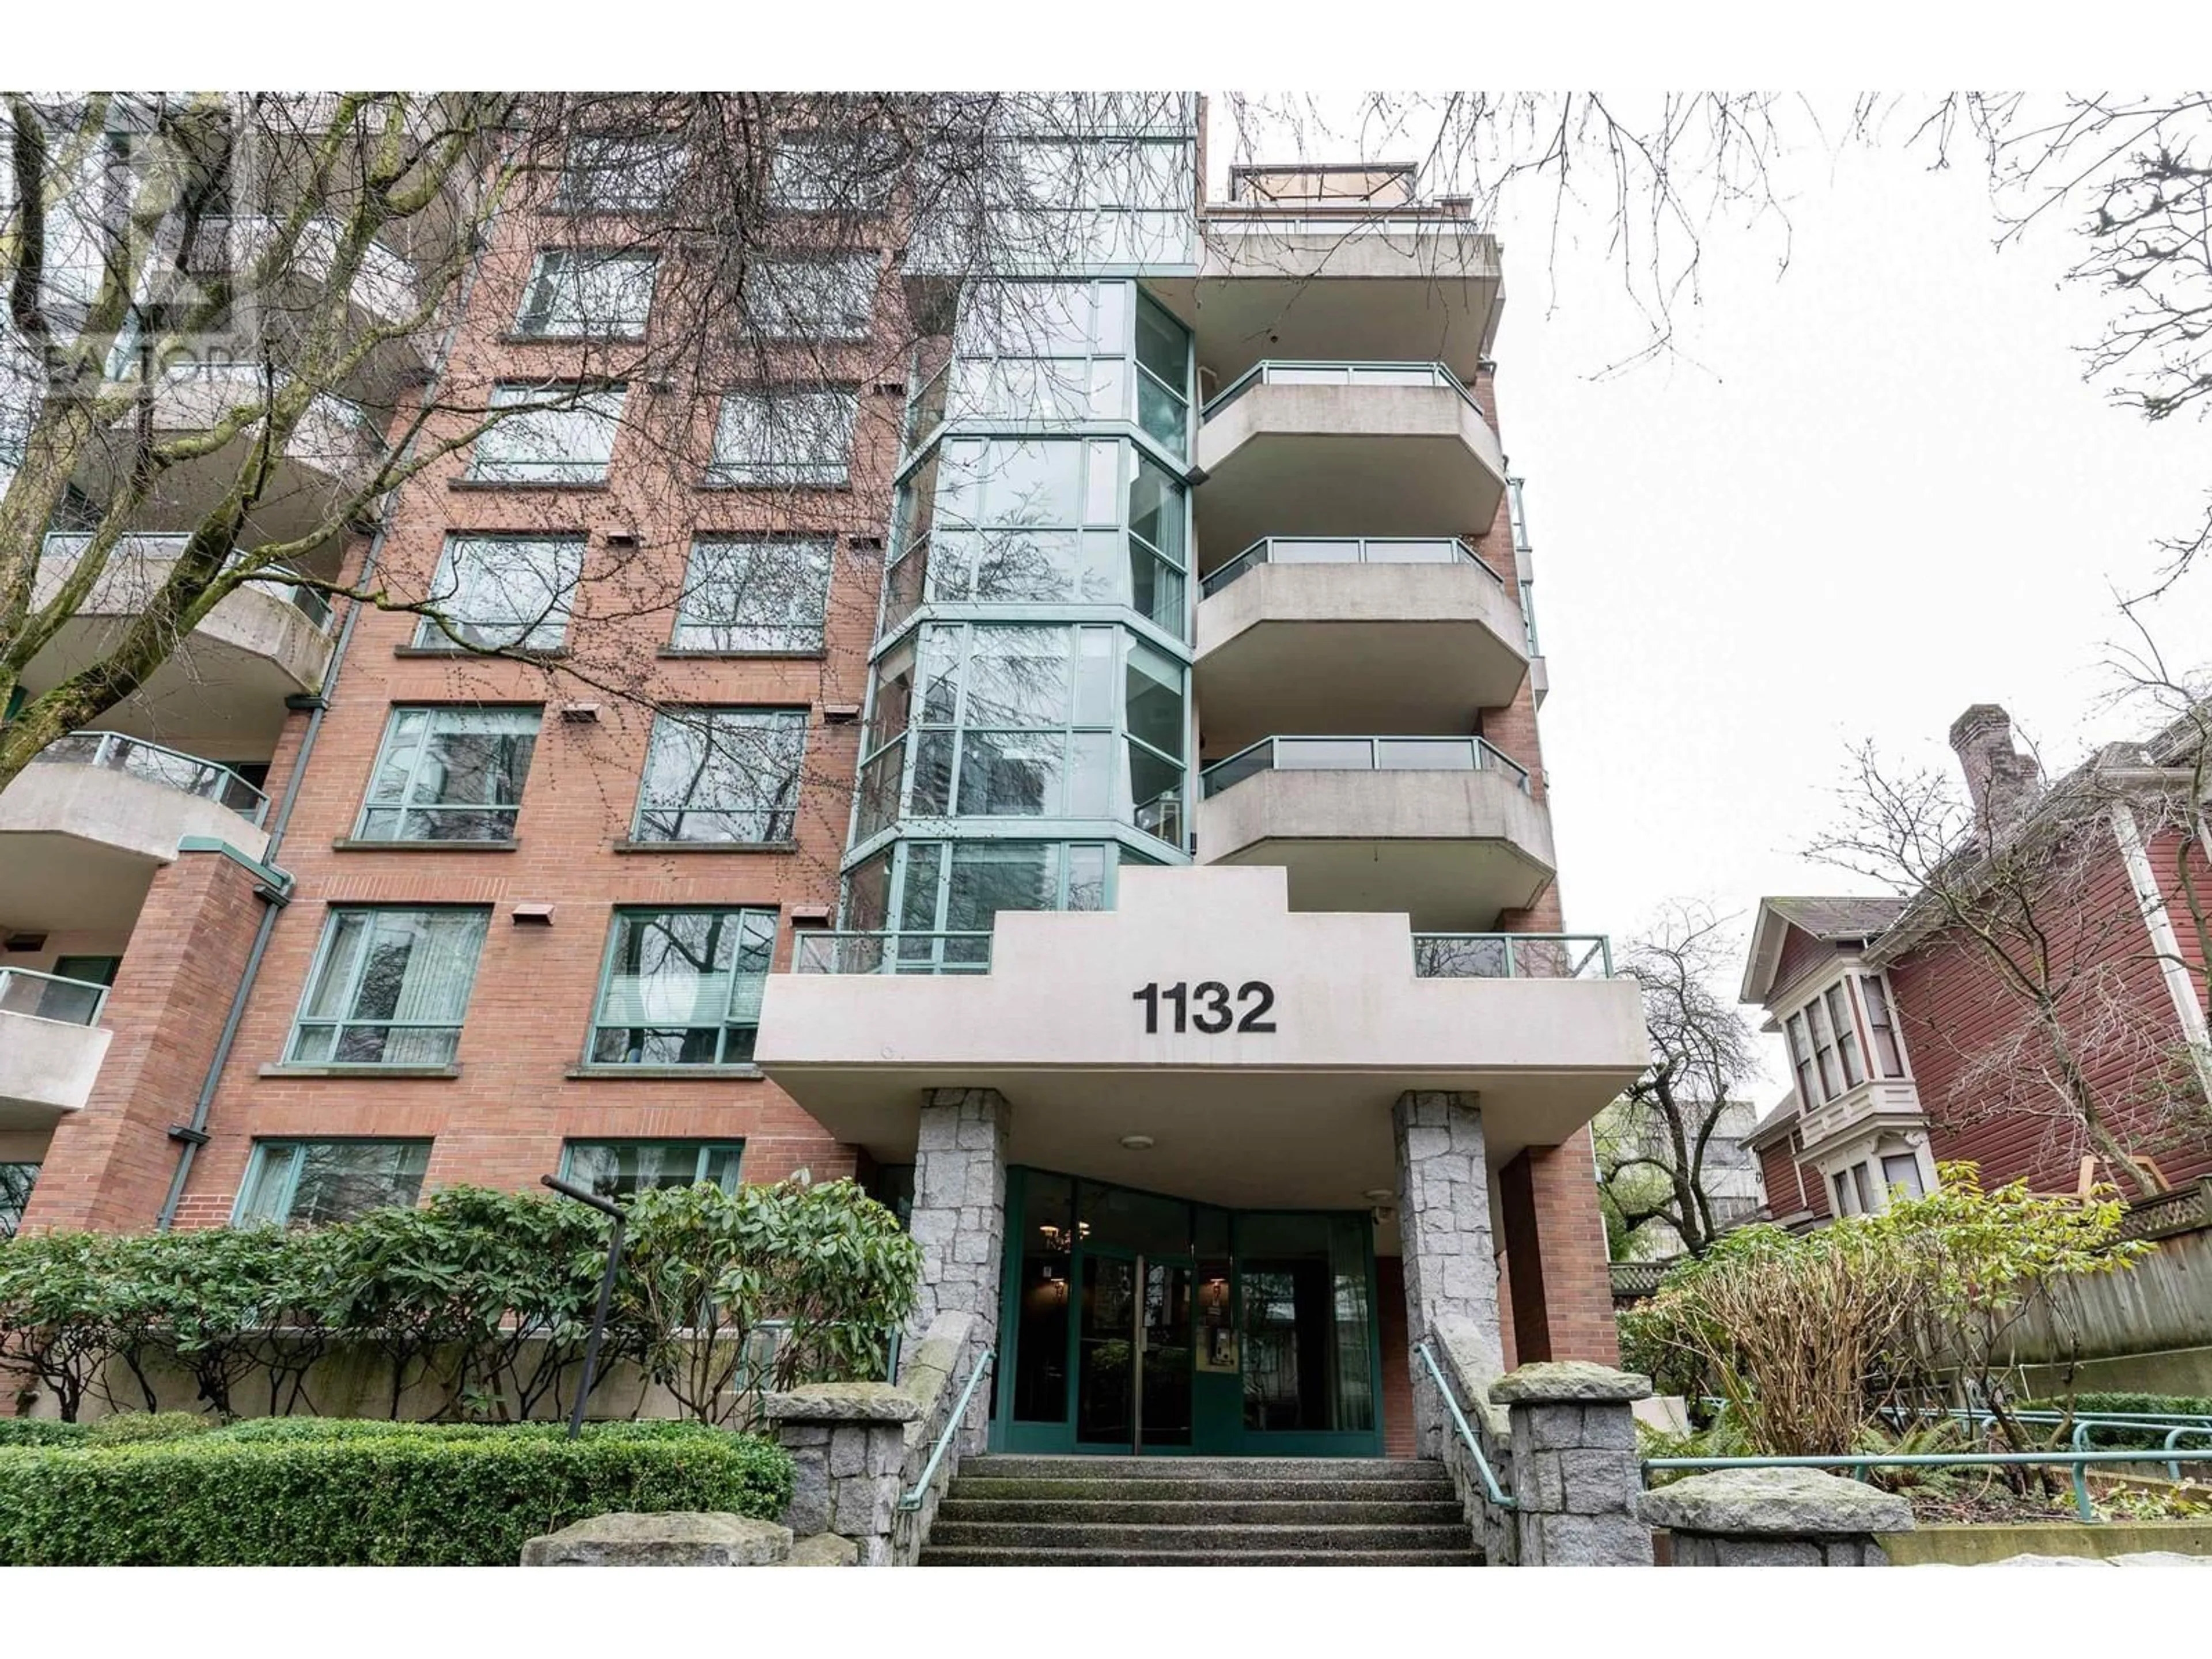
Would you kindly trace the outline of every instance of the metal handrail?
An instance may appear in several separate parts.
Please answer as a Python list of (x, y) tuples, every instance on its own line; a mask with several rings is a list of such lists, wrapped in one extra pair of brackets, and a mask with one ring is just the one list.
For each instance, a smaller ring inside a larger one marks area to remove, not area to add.
[(1510, 1510), (1517, 1507), (1512, 1496), (1504, 1492), (1480, 1445), (1433, 1355), (1428, 1340), (1414, 1345), (1448, 1409), (1460, 1437), (1472, 1455), (1480, 1475), (1487, 1498), (1495, 1508)]
[[(1705, 1471), (1735, 1468), (1793, 1468), (1869, 1469), (1893, 1467), (1948, 1467), (2070, 1466), (2077, 1511), (2085, 1522), (2097, 1521), (2087, 1486), (2086, 1469), (2088, 1465), (2160, 1461), (2137, 1450), (2091, 1451), (2033, 1452), (1706, 1457), (1662, 1457), (1642, 1460), (1643, 1470), (1663, 1469)], [(2169, 1467), (2185, 1462), (2212, 1463), (2212, 1449), (2197, 1453), (2175, 1453)]]
[[(1209, 419), (1252, 386), (1270, 383), (1277, 374), (1286, 371), (1304, 374), (1320, 371), (1344, 371), (1344, 381), (1328, 384), (1358, 385), (1361, 372), (1388, 372), (1401, 374), (1418, 370), (1427, 376), (1431, 386), (1445, 386), (1455, 392), (1480, 417), (1483, 412), (1473, 394), (1446, 364), (1437, 362), (1270, 360), (1259, 361), (1203, 405), (1200, 421)], [(1403, 386), (1404, 380), (1387, 383)]]
[[(64, 1024), (89, 1027), (96, 1025), (103, 1009), (109, 988), (99, 983), (20, 968), (0, 968), (0, 1011)], [(14, 981), (20, 980), (37, 981), (43, 985), (60, 986), (92, 993), (88, 1010), (82, 1018), (64, 1018), (39, 1010), (24, 1009), (10, 1006)]]
[[(243, 586), (267, 592), (302, 615), (318, 632), (328, 632), (332, 617), (332, 606), (323, 591), (305, 586), (301, 573), (283, 565), (270, 564), (256, 569)], [(118, 538), (111, 550), (145, 559), (179, 557), (191, 539), (187, 534), (164, 532), (131, 532)], [(80, 558), (94, 537), (88, 532), (49, 532), (43, 539), (42, 557)], [(226, 571), (252, 555), (235, 551), (225, 562)]]
[[(124, 771), (191, 796), (213, 800), (260, 825), (268, 805), (266, 794), (228, 767), (142, 738), (108, 731), (86, 729), (65, 734), (33, 757), (39, 763), (82, 764)], [(126, 762), (133, 750), (145, 750), (192, 769), (189, 783), (132, 769)], [(84, 751), (82, 743), (91, 739), (89, 753)]]
[[(1532, 793), (1528, 770), (1480, 737), (1451, 738), (1421, 735), (1298, 734), (1267, 736), (1202, 769), (1200, 779), (1202, 795), (1208, 798), (1258, 772), (1271, 770), (1470, 770), (1504, 769), (1514, 777), (1522, 793)], [(1368, 762), (1365, 766), (1285, 767), (1277, 763), (1273, 746), (1287, 743), (1366, 744)], [(1440, 769), (1387, 767), (1381, 764), (1379, 744), (1384, 743), (1434, 745), (1464, 745), (1468, 760), (1467, 766)], [(1267, 751), (1264, 763), (1243, 765), (1231, 774), (1231, 769), (1262, 750)]]
[[(1212, 597), (1261, 564), (1473, 563), (1504, 587), (1504, 578), (1462, 539), (1455, 537), (1376, 537), (1373, 538), (1272, 537), (1260, 538), (1202, 580), (1202, 597)], [(1456, 556), (1435, 560), (1370, 559), (1370, 546), (1409, 546), (1413, 545), (1454, 549)], [(1279, 559), (1274, 555), (1277, 547), (1305, 546), (1350, 547), (1355, 550), (1351, 557), (1338, 559)]]
[[(791, 972), (804, 974), (875, 973), (988, 973), (993, 933), (986, 930), (948, 931), (805, 931), (794, 935)], [(981, 940), (981, 949), (975, 960), (949, 960), (943, 951), (945, 944)], [(846, 945), (876, 946), (880, 952), (868, 967), (847, 967)], [(902, 952), (902, 945), (926, 945), (925, 954), (915, 955)]]
[[(1415, 933), (1413, 937), (1417, 977), (1461, 978), (1583, 978), (1581, 969), (1588, 964), (1594, 954), (1602, 968), (1601, 978), (1613, 976), (1609, 936), (1553, 933)], [(1425, 972), (1423, 945), (1437, 947), (1500, 945), (1505, 970), (1501, 974), (1434, 971), (1436, 957), (1431, 957), (1431, 969)], [(1516, 946), (1522, 945), (1549, 945), (1583, 953), (1563, 975), (1528, 974), (1516, 969)]]
[(994, 1361), (994, 1349), (987, 1344), (980, 1352), (967, 1382), (939, 1434), (914, 1487), (898, 1498), (897, 1509), (910, 1512), (920, 1510), (939, 1466), (963, 1423), (975, 1389)]

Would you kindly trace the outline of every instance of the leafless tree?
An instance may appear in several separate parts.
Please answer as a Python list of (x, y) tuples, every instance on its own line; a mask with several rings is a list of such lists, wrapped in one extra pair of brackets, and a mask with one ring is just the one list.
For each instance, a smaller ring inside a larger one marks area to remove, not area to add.
[(1759, 1074), (1755, 1037), (1746, 1018), (1721, 987), (1740, 951), (1730, 924), (1702, 902), (1677, 902), (1624, 951), (1624, 967), (1640, 981), (1652, 1061), (1594, 1127), (1600, 1182), (1626, 1233), (1654, 1220), (1666, 1224), (1692, 1255), (1702, 1255), (1731, 1219), (1723, 1203), (1716, 1203), (1723, 1150), (1713, 1144), (1732, 1108), (1740, 1110), (1748, 1086)]

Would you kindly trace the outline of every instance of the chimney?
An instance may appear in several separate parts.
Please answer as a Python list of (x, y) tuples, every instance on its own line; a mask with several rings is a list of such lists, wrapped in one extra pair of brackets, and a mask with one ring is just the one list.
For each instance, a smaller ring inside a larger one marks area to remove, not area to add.
[(1973, 808), (1978, 837), (1985, 852), (2005, 837), (2025, 818), (2042, 791), (2040, 768), (2033, 757), (2015, 751), (2010, 718), (2002, 705), (1978, 704), (1970, 706), (1950, 726), (1949, 742), (1960, 762)]

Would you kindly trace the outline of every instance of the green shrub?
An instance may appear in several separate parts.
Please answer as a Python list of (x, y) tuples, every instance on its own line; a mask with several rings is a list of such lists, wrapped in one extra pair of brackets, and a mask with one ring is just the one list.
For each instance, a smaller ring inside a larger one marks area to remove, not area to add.
[(793, 1468), (781, 1448), (758, 1439), (694, 1427), (604, 1425), (572, 1445), (551, 1425), (512, 1428), (376, 1424), (315, 1424), (316, 1435), (289, 1431), (267, 1423), (131, 1445), (0, 1449), (0, 1565), (514, 1565), (526, 1539), (607, 1511), (724, 1510), (773, 1520), (789, 1503)]
[[(544, 1440), (565, 1438), (567, 1425), (544, 1422), (504, 1424), (395, 1421), (378, 1419), (328, 1419), (291, 1417), (244, 1419), (215, 1431), (223, 1439), (257, 1443), (404, 1437), (437, 1441), (489, 1439)], [(648, 1441), (720, 1434), (688, 1420), (660, 1419), (653, 1421), (586, 1423), (582, 1431), (583, 1438)]]
[(77, 1423), (27, 1418), (0, 1418), (0, 1447), (71, 1445), (83, 1443), (87, 1431), (85, 1426)]
[(214, 1426), (208, 1419), (189, 1412), (165, 1412), (158, 1413), (118, 1413), (97, 1420), (89, 1425), (86, 1439), (94, 1445), (115, 1445), (167, 1439), (208, 1431)]

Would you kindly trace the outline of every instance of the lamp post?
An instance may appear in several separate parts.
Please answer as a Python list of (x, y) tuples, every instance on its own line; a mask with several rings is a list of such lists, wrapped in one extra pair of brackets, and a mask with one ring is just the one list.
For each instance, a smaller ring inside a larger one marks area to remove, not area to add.
[(587, 1400), (593, 1386), (612, 1293), (623, 1252), (624, 1232), (623, 1213), (618, 1205), (550, 1174), (541, 1177), (541, 1184), (560, 1194), (595, 1209), (611, 1218), (611, 1229), (607, 1260), (586, 1346), (579, 1390), (570, 1417), (567, 1438), (572, 1442), (579, 1437)]

